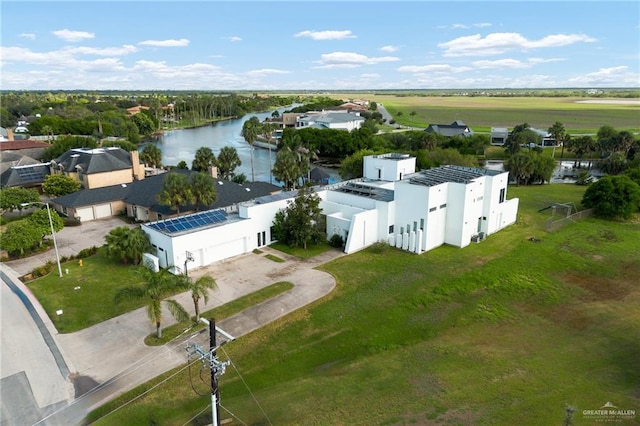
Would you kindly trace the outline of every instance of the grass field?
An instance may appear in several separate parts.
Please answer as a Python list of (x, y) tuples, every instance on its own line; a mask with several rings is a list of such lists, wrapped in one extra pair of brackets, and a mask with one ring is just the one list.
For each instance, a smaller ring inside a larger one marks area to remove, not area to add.
[[(640, 133), (640, 105), (604, 104), (577, 103), (585, 98), (555, 97), (477, 97), (455, 96), (442, 97), (432, 96), (402, 96), (371, 94), (356, 94), (353, 98), (363, 98), (383, 104), (400, 124), (425, 128), (431, 123), (448, 124), (457, 119), (462, 120), (476, 132), (489, 132), (491, 127), (512, 127), (526, 122), (533, 127), (546, 130), (557, 121), (562, 122), (568, 132), (574, 134), (595, 134), (602, 125), (609, 125), (618, 130), (626, 130)], [(349, 96), (340, 94), (341, 99)], [(402, 116), (398, 117), (397, 112), (402, 112)]]
[[(120, 288), (140, 284), (140, 279), (131, 265), (121, 265), (106, 257), (105, 249), (99, 249), (97, 254), (83, 260), (83, 266), (80, 266), (78, 260), (71, 261), (61, 264), (63, 271), (68, 270), (68, 274), (64, 273), (62, 278), (57, 275), (57, 270), (27, 284), (45, 309), (59, 333), (70, 333), (96, 324), (142, 306), (142, 304), (125, 301), (116, 305), (113, 301), (116, 291)], [(56, 315), (56, 310), (63, 310), (63, 315)]]
[[(460, 249), (445, 246), (419, 256), (381, 245), (341, 258), (321, 267), (336, 277), (338, 286), (331, 295), (225, 346), (220, 358), (230, 358), (234, 364), (220, 380), (223, 418), (238, 416), (234, 424), (320, 425), (491, 424), (552, 425), (564, 422), (567, 406), (575, 407), (573, 425), (593, 424), (581, 412), (601, 408), (608, 400), (621, 409), (638, 409), (640, 403), (638, 366), (640, 310), (640, 221), (621, 223), (586, 218), (552, 234), (542, 231), (551, 211), (537, 212), (553, 202), (579, 203), (585, 188), (573, 185), (547, 185), (509, 189), (509, 197), (520, 197), (519, 222), (479, 243)], [(205, 384), (196, 382), (197, 396), (184, 370), (142, 398), (100, 420), (96, 424), (207, 424), (209, 398)], [(133, 392), (100, 409), (102, 416), (134, 397)], [(134, 392), (150, 388), (152, 382)]]

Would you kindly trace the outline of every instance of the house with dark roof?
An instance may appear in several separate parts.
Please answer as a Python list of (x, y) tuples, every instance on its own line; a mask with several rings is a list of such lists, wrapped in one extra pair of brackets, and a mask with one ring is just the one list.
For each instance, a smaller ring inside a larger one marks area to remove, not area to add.
[[(412, 253), (420, 254), (444, 244), (461, 248), (480, 241), (515, 222), (518, 208), (518, 199), (507, 199), (508, 172), (453, 166), (444, 166), (423, 171), (415, 172), (416, 158), (405, 154), (389, 153), (363, 157), (363, 178), (314, 188), (315, 194), (319, 197), (327, 238), (338, 235), (344, 240), (344, 253), (352, 253), (378, 242), (382, 242)], [(173, 268), (173, 273), (180, 273), (180, 267), (188, 263), (193, 269), (246, 253), (269, 244), (275, 240), (273, 225), (275, 216), (291, 202), (298, 192), (290, 191), (250, 200), (239, 204), (237, 212), (218, 209), (206, 214), (198, 213), (144, 224), (140, 228), (149, 236), (156, 262), (161, 268)]]
[(63, 174), (79, 181), (85, 189), (92, 189), (126, 183), (144, 179), (145, 175), (144, 165), (140, 162), (138, 150), (129, 152), (117, 147), (91, 149), (83, 148), (71, 149), (52, 161), (50, 167), (51, 174)]
[[(4, 152), (3, 150), (0, 165), (0, 187), (4, 188), (9, 187), (25, 187), (25, 188), (41, 186), (46, 176), (49, 175), (49, 163), (43, 163), (35, 159), (17, 152), (8, 151)], [(7, 142), (2, 142), (1, 145)]]
[[(77, 218), (82, 222), (123, 214), (139, 222), (154, 221), (176, 216), (177, 212), (158, 202), (157, 197), (163, 189), (165, 178), (171, 173), (183, 173), (188, 176), (195, 172), (184, 170), (174, 170), (174, 171), (151, 176), (143, 180), (91, 189), (86, 189), (51, 200), (52, 204), (57, 211), (69, 217)], [(213, 178), (217, 193), (217, 201), (210, 205), (189, 205), (181, 207), (181, 214), (186, 214), (199, 210), (207, 210), (221, 208), (229, 212), (236, 211), (239, 203), (255, 198), (280, 192), (282, 188), (263, 182), (253, 182), (242, 184)]]
[(467, 137), (471, 136), (473, 132), (465, 123), (460, 120), (456, 120), (450, 124), (430, 124), (426, 130), (425, 128), (425, 132), (429, 133), (433, 133), (447, 137), (451, 137), (460, 136)]

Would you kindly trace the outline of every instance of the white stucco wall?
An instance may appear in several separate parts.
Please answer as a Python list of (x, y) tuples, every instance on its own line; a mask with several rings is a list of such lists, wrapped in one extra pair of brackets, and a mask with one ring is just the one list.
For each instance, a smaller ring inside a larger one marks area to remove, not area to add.
[(411, 157), (399, 159), (383, 155), (372, 155), (363, 157), (363, 176), (368, 179), (390, 181), (398, 181), (408, 174), (415, 172), (415, 157)]
[(351, 220), (351, 225), (345, 247), (345, 253), (352, 253), (362, 249), (380, 240), (377, 235), (378, 219), (378, 212), (375, 210), (368, 210), (354, 215)]

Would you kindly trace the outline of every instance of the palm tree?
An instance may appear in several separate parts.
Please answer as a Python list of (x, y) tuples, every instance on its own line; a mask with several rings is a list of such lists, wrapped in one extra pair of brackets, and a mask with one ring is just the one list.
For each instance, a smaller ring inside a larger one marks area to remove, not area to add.
[(217, 283), (213, 277), (205, 275), (194, 281), (190, 277), (182, 276), (182, 279), (186, 279), (186, 285), (191, 294), (194, 305), (195, 313), (195, 321), (198, 322), (200, 318), (200, 311), (199, 302), (201, 298), (204, 300), (205, 306), (208, 302), (209, 298), (209, 290), (217, 289)]
[(516, 181), (516, 184), (518, 187), (521, 181), (525, 181), (533, 174), (534, 170), (534, 164), (531, 157), (529, 153), (518, 152), (510, 157), (505, 163), (505, 169), (509, 171), (514, 177)]
[(140, 287), (132, 286), (119, 289), (116, 294), (114, 300), (116, 304), (126, 300), (144, 301), (147, 311), (148, 318), (156, 328), (156, 335), (159, 340), (162, 336), (161, 324), (162, 322), (162, 301), (168, 307), (169, 311), (177, 321), (187, 321), (190, 317), (188, 313), (180, 303), (171, 299), (164, 300), (173, 294), (178, 290), (186, 290), (186, 283), (166, 270), (161, 270), (156, 273), (145, 267), (141, 267), (137, 270), (143, 281), (143, 285)]
[(255, 181), (254, 164), (253, 145), (259, 133), (259, 129), (261, 125), (259, 119), (255, 116), (253, 116), (243, 124), (242, 135), (246, 141), (250, 145), (252, 181)]
[(233, 177), (235, 168), (241, 165), (241, 161), (237, 153), (237, 150), (233, 147), (228, 146), (224, 146), (218, 155), (217, 164), (218, 170), (222, 179), (229, 180)]
[(262, 131), (264, 136), (267, 140), (269, 153), (269, 183), (272, 184), (272, 157), (271, 140), (273, 132), (275, 128), (273, 124), (268, 122), (262, 123)]
[(278, 151), (273, 169), (274, 176), (280, 181), (284, 182), (285, 190), (291, 190), (295, 189), (295, 184), (300, 176), (300, 164), (295, 153), (288, 147), (284, 147)]
[(195, 202), (195, 198), (187, 176), (181, 173), (170, 173), (165, 176), (162, 191), (156, 196), (160, 204), (169, 206), (172, 210), (176, 210), (178, 215), (180, 215), (180, 206), (185, 205), (185, 206)]
[(194, 197), (197, 212), (199, 209), (200, 205), (209, 206), (217, 200), (217, 193), (214, 180), (212, 176), (206, 173), (200, 172), (191, 174), (191, 190)]
[(200, 172), (207, 172), (212, 165), (213, 167), (216, 163), (216, 159), (215, 155), (212, 150), (208, 147), (201, 147), (197, 149), (194, 158), (192, 162), (192, 170)]
[(559, 143), (564, 143), (566, 131), (562, 122), (556, 122), (548, 129), (548, 133), (553, 136), (555, 142), (552, 157), (556, 156), (555, 155), (555, 147)]

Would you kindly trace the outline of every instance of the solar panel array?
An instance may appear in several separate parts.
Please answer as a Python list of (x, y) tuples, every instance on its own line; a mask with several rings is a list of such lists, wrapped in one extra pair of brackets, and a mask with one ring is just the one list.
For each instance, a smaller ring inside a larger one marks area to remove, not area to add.
[(335, 190), (339, 192), (350, 193), (361, 196), (375, 199), (379, 201), (387, 201), (385, 202), (393, 201), (394, 197), (394, 192), (391, 190), (383, 188), (374, 187), (357, 183), (349, 182)]
[(208, 226), (226, 221), (228, 216), (224, 210), (211, 210), (203, 212), (181, 217), (156, 222), (148, 225), (151, 228), (164, 233), (173, 234)]
[(32, 167), (15, 167), (14, 169), (17, 173), (23, 183), (39, 183), (43, 182), (46, 175), (48, 171), (48, 168), (41, 165), (36, 165)]
[(424, 170), (408, 177), (410, 182), (416, 184), (420, 184), (428, 186), (432, 186), (448, 182), (463, 183), (468, 183), (473, 180), (484, 175), (496, 174), (479, 169), (457, 166), (451, 166), (447, 165), (432, 169)]

